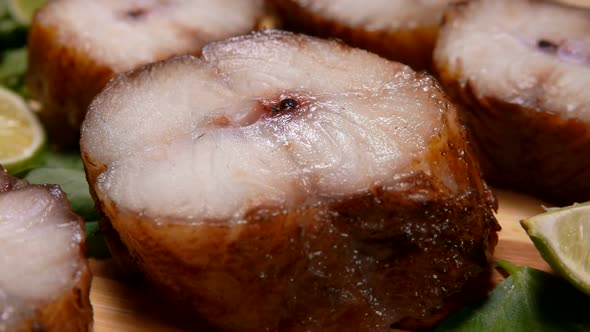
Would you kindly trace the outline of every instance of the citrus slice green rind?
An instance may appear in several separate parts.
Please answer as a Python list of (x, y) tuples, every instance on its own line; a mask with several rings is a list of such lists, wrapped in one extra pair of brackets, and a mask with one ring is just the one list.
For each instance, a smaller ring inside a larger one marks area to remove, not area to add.
[(7, 8), (13, 19), (19, 23), (23, 25), (28, 26), (32, 19), (35, 12), (44, 5), (47, 0), (7, 0)]
[(41, 159), (45, 138), (44, 131), (38, 119), (28, 107), (24, 100), (20, 96), (13, 92), (4, 88), (0, 87), (0, 164), (13, 174), (36, 165)]
[(541, 255), (554, 270), (586, 294), (590, 295), (590, 202), (554, 209), (544, 213), (521, 221), (521, 224), (539, 251)]

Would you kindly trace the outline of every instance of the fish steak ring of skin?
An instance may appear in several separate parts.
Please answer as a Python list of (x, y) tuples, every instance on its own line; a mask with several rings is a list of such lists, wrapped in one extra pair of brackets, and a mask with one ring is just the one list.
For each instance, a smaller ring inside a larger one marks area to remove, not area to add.
[(554, 204), (563, 205), (590, 200), (590, 95), (587, 91), (590, 78), (590, 10), (542, 1), (512, 0), (482, 0), (453, 6), (447, 11), (434, 54), (436, 72), (445, 90), (459, 104), (462, 118), (466, 124), (485, 178), (493, 185), (522, 191), (544, 199)]
[(359, 330), (386, 331), (395, 326), (412, 329), (430, 327), (459, 306), (486, 295), (491, 269), (490, 265), (499, 227), (492, 212), (496, 204), (465, 145), (463, 126), (458, 123), (456, 111), (431, 76), (343, 44), (285, 32), (267, 31), (207, 44), (201, 57), (182, 56), (119, 76), (94, 100), (82, 128), (81, 149), (91, 188), (104, 217), (103, 225), (120, 266), (135, 266), (167, 296), (185, 310), (195, 312), (210, 325), (224, 330), (243, 331)]

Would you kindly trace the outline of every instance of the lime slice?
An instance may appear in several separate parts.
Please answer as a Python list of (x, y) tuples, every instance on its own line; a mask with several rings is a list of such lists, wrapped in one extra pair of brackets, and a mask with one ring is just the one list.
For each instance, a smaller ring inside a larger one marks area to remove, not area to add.
[(590, 202), (587, 202), (557, 209), (553, 209), (547, 212), (522, 221), (521, 224), (525, 229), (542, 256), (554, 270), (568, 280), (575, 286), (590, 296)]
[(40, 157), (45, 137), (43, 129), (36, 116), (30, 111), (25, 102), (20, 96), (11, 91), (4, 88), (0, 87), (0, 164), (14, 174), (35, 164)]
[(44, 5), (47, 0), (7, 0), (8, 9), (13, 19), (20, 23), (20, 24), (28, 26), (32, 19), (35, 12)]

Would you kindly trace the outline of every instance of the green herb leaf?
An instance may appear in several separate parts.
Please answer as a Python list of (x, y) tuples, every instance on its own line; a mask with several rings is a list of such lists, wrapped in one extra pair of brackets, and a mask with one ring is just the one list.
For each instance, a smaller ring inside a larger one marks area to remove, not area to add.
[(94, 210), (94, 202), (90, 194), (84, 171), (78, 169), (42, 167), (30, 170), (24, 178), (31, 183), (41, 184), (48, 183), (57, 184), (61, 186), (62, 190), (66, 193), (71, 205), (72, 210), (87, 220), (97, 220), (98, 218)]
[(6, 0), (0, 0), (0, 52), (4, 52), (6, 49), (24, 46), (26, 44), (27, 28), (15, 20), (10, 13)]
[(20, 48), (7, 50), (0, 54), (0, 84), (8, 88), (12, 89), (18, 93), (23, 94), (25, 90), (24, 76), (27, 68), (27, 50), (24, 46)]
[(84, 171), (84, 167), (82, 159), (79, 151), (55, 152), (49, 149), (44, 156), (44, 167), (73, 169), (77, 170)]
[(443, 322), (435, 331), (439, 332), (450, 331), (542, 331), (590, 331), (590, 316), (588, 312), (590, 305), (590, 298), (560, 278), (545, 272), (526, 267), (515, 266), (507, 262), (497, 263), (506, 270), (513, 274), (493, 291), (485, 301), (474, 306), (463, 309)]
[(110, 253), (108, 249), (105, 241), (101, 231), (100, 230), (99, 225), (97, 221), (92, 221), (85, 224), (86, 230), (86, 249), (88, 257), (94, 257), (100, 259), (106, 258), (110, 257)]
[(74, 151), (58, 152), (51, 150), (46, 147), (42, 153), (25, 168), (21, 169), (14, 173), (14, 175), (20, 178), (26, 178), (26, 175), (32, 170), (38, 168), (60, 168), (84, 171), (84, 166), (79, 152)]

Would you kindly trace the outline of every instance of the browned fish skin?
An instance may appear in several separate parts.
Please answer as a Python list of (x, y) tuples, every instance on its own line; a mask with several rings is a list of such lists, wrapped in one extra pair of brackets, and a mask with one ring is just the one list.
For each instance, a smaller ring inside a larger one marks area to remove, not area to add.
[(362, 48), (376, 53), (388, 59), (401, 62), (410, 66), (415, 70), (430, 69), (432, 64), (432, 52), (437, 38), (439, 21), (427, 26), (419, 25), (414, 27), (394, 30), (379, 30), (371, 31), (358, 27), (352, 27), (344, 23), (325, 17), (313, 12), (304, 6), (300, 0), (268, 0), (276, 9), (286, 29), (326, 38), (339, 38), (352, 46)]
[(93, 98), (104, 86), (114, 73), (113, 70), (90, 59), (75, 47), (56, 43), (57, 37), (54, 29), (49, 29), (37, 24), (32, 24), (29, 31), (28, 43), (29, 49), (27, 84), (33, 96), (41, 102), (43, 108), (39, 115), (47, 130), (52, 143), (59, 147), (71, 147), (78, 145), (79, 133), (79, 127), (83, 120), (88, 106)]
[[(79, 129), (91, 100), (100, 92), (111, 77), (116, 73), (121, 71), (92, 55), (93, 47), (89, 48), (81, 42), (66, 41), (60, 34), (64, 30), (62, 26), (49, 24), (45, 24), (46, 18), (40, 19), (45, 10), (41, 8), (41, 13), (35, 16), (29, 31), (28, 42), (28, 61), (27, 84), (34, 98), (42, 102), (42, 109), (39, 115), (46, 127), (52, 144), (60, 148), (77, 147), (79, 143)], [(193, 38), (192, 45), (185, 45), (181, 48), (173, 49), (164, 49), (148, 61), (136, 63), (134, 67), (125, 68), (126, 71), (153, 61), (163, 60), (177, 54), (189, 53), (198, 55), (203, 44), (207, 41), (215, 40), (227, 37), (233, 34), (215, 34), (190, 27), (177, 27), (179, 38)], [(251, 25), (240, 33), (246, 33), (258, 28), (259, 24), (264, 24), (266, 17), (262, 11), (260, 16), (253, 20)], [(128, 11), (127, 16), (132, 17), (144, 15), (141, 9)], [(62, 0), (53, 0), (50, 5), (60, 7)], [(178, 3), (163, 1), (151, 1), (152, 5), (158, 2), (178, 5)], [(80, 39), (87, 32), (80, 32)], [(138, 42), (130, 39), (129, 43)], [(137, 6), (130, 3), (129, 7)]]
[[(567, 205), (590, 200), (590, 124), (582, 119), (562, 116), (564, 109), (550, 109), (544, 106), (540, 100), (544, 93), (542, 85), (538, 87), (536, 103), (528, 105), (491, 94), (483, 96), (463, 72), (455, 70), (450, 71), (447, 63), (443, 60), (435, 60), (435, 64), (437, 75), (448, 94), (460, 105), (461, 118), (465, 122), (485, 179), (495, 186), (518, 190), (541, 198), (556, 205)], [(450, 8), (445, 15), (445, 21), (441, 28), (441, 36), (446, 37), (450, 32), (452, 26), (465, 18), (470, 7), (475, 5), (478, 1), (470, 3), (466, 2)], [(543, 39), (539, 39), (538, 47), (552, 47)], [(583, 9), (576, 9), (580, 13), (584, 12), (590, 22), (590, 11)], [(556, 12), (566, 8), (554, 3)], [(528, 1), (532, 4), (538, 3), (548, 3), (541, 1)]]
[[(10, 331), (25, 332), (29, 331), (68, 332), (91, 331), (93, 324), (93, 312), (89, 296), (92, 276), (85, 255), (85, 249), (84, 240), (82, 239), (79, 246), (80, 250), (79, 261), (81, 267), (72, 278), (72, 284), (53, 298), (49, 298), (43, 303), (37, 303), (31, 312), (23, 313), (15, 313), (25, 318), (7, 326), (5, 319), (10, 319), (14, 312), (8, 312), (6, 316), (0, 317), (0, 331), (4, 326)], [(9, 195), (11, 191), (26, 190), (32, 187), (41, 188), (51, 193), (52, 199), (58, 200), (58, 204), (70, 208), (64, 193), (57, 185), (30, 185), (26, 181), (17, 179), (9, 175), (6, 170), (0, 167), (0, 193)], [(71, 211), (66, 220), (77, 220), (82, 233), (84, 228), (82, 219)], [(0, 310), (5, 309), (0, 306)], [(2, 267), (8, 269), (11, 267)], [(43, 271), (49, 273), (51, 271)]]
[[(122, 213), (111, 203), (99, 202), (105, 216), (102, 227), (115, 229), (119, 235), (109, 239), (111, 248), (128, 248), (131, 259), (123, 264), (133, 263), (174, 302), (185, 304), (214, 326), (230, 331), (254, 331), (267, 328), (285, 331), (301, 331), (311, 329), (326, 331), (341, 331), (349, 327), (354, 330), (388, 331), (390, 326), (405, 329), (429, 329), (454, 310), (485, 295), (490, 287), (490, 262), (497, 239), (498, 226), (490, 208), (494, 204), (492, 195), (479, 178), (479, 174), (469, 156), (459, 157), (466, 152), (462, 148), (439, 148), (438, 153), (445, 155), (445, 159), (462, 158), (444, 165), (469, 175), (462, 185), (471, 188), (460, 196), (452, 195), (431, 176), (421, 173), (412, 178), (402, 179), (391, 188), (373, 188), (362, 195), (345, 199), (336, 199), (318, 207), (303, 207), (294, 211), (253, 210), (246, 224), (232, 227), (211, 225), (196, 227), (177, 225), (156, 226), (153, 221)], [(92, 184), (97, 180), (95, 170), (88, 169)], [(386, 308), (386, 312), (377, 313), (378, 308)], [(456, 140), (457, 147), (464, 144)]]
[(24, 322), (17, 330), (21, 332), (29, 331), (34, 332), (40, 331), (57, 332), (70, 332), (93, 331), (93, 311), (90, 299), (90, 288), (92, 279), (92, 275), (88, 266), (81, 274), (77, 285), (66, 291), (57, 299), (41, 308), (28, 321)]
[[(499, 226), (493, 214), (496, 204), (494, 197), (481, 179), (477, 165), (466, 148), (463, 127), (458, 123), (455, 109), (432, 79), (425, 75), (412, 72), (413, 78), (424, 78), (428, 84), (423, 92), (435, 97), (443, 112), (437, 125), (441, 133), (427, 142), (424, 150), (410, 167), (411, 171), (351, 195), (309, 196), (314, 203), (291, 206), (256, 206), (247, 211), (238, 224), (224, 220), (176, 220), (160, 216), (156, 219), (117, 204), (100, 189), (100, 179), (109, 165), (101, 164), (87, 152), (85, 142), (98, 141), (97, 137), (89, 138), (88, 119), (83, 126), (82, 153), (92, 193), (103, 216), (102, 227), (108, 231), (111, 249), (127, 271), (131, 263), (159, 288), (161, 292), (186, 311), (196, 313), (215, 328), (230, 331), (254, 331), (269, 330), (292, 331), (318, 330), (325, 331), (387, 331), (392, 327), (411, 329), (429, 329), (461, 305), (483, 297), (489, 289), (491, 262)], [(287, 33), (267, 32), (221, 42), (228, 50), (235, 43), (250, 39), (265, 40), (276, 49), (283, 43), (295, 44), (304, 49), (316, 39)], [(196, 59), (178, 58), (145, 67), (142, 71), (123, 75), (109, 85), (110, 94), (122, 87), (137, 86), (135, 80), (156, 76), (157, 71), (179, 63), (196, 63)], [(349, 51), (349, 47), (333, 42), (324, 42), (341, 51)], [(406, 68), (392, 63), (393, 68)]]

